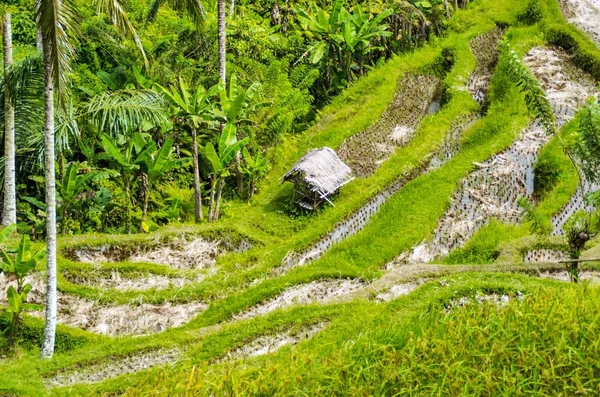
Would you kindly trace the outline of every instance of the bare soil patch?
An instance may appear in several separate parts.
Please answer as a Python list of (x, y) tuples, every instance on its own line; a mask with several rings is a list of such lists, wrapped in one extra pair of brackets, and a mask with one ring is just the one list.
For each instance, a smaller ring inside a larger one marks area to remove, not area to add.
[(220, 361), (241, 359), (245, 359), (272, 353), (285, 346), (294, 345), (311, 338), (315, 335), (320, 332), (326, 327), (327, 323), (320, 323), (309, 326), (303, 327), (299, 330), (290, 329), (273, 335), (263, 335), (255, 339), (243, 346), (231, 351), (224, 357), (219, 360)]
[(142, 371), (153, 367), (166, 365), (175, 362), (180, 358), (181, 354), (177, 349), (170, 350), (160, 350), (140, 353), (129, 357), (121, 358), (104, 359), (102, 362), (81, 368), (59, 373), (43, 380), (47, 388), (70, 386), (81, 383), (88, 384), (96, 383), (110, 378)]
[[(95, 301), (65, 294), (59, 294), (58, 308), (59, 308), (58, 323), (83, 329), (95, 333), (112, 336), (125, 335), (140, 335), (161, 332), (169, 328), (181, 326), (207, 308), (206, 304), (195, 302), (183, 304), (173, 304), (169, 302), (155, 305), (146, 303), (125, 305), (109, 306), (102, 305)], [(45, 283), (40, 273), (35, 273), (27, 278), (27, 282), (31, 283), (32, 289), (28, 297), (28, 302), (41, 305), (45, 305)], [(6, 304), (6, 291), (9, 285), (14, 285), (14, 281), (7, 279), (4, 275), (0, 275), (0, 304)], [(32, 311), (31, 315), (42, 318), (45, 313)]]
[(182, 235), (167, 243), (141, 244), (137, 247), (123, 247), (116, 245), (108, 245), (93, 247), (84, 247), (66, 250), (66, 255), (81, 262), (94, 264), (129, 260), (133, 262), (143, 262), (167, 265), (179, 269), (200, 269), (213, 267), (218, 256), (230, 251), (237, 252), (242, 252), (252, 247), (251, 243), (243, 239), (238, 243), (234, 244), (227, 240), (211, 240), (201, 237), (189, 237)]
[(427, 279), (423, 279), (413, 283), (396, 284), (391, 286), (387, 291), (379, 293), (375, 298), (376, 301), (385, 302), (389, 302), (398, 298), (401, 296), (409, 294), (421, 285), (427, 281)]
[(325, 280), (323, 281), (314, 281), (310, 283), (291, 287), (282, 292), (279, 296), (264, 302), (258, 304), (247, 311), (234, 316), (234, 320), (248, 319), (267, 314), (278, 309), (299, 305), (307, 305), (313, 303), (328, 303), (340, 299), (358, 289), (362, 288), (365, 284), (358, 280)]

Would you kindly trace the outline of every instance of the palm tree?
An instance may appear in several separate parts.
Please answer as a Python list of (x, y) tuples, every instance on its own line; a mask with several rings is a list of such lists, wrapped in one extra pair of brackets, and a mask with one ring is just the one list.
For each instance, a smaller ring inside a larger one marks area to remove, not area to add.
[(15, 111), (13, 103), (13, 96), (10, 91), (8, 75), (10, 74), (13, 62), (12, 38), (11, 25), (11, 14), (7, 11), (2, 19), (3, 37), (4, 61), (4, 122), (5, 126), (4, 137), (5, 161), (4, 173), (5, 177), (4, 182), (4, 198), (2, 219), (1, 224), (5, 226), (16, 223), (16, 181), (15, 158)]
[(225, 86), (226, 82), (226, 29), (225, 0), (217, 0), (218, 6), (218, 48), (219, 70), (219, 76), (221, 81)]
[(46, 204), (46, 238), (47, 248), (46, 271), (46, 301), (44, 339), (40, 357), (50, 358), (54, 351), (57, 316), (57, 285), (56, 262), (56, 200), (54, 134), (54, 100), (55, 90), (60, 104), (64, 105), (66, 93), (66, 76), (70, 69), (69, 62), (74, 52), (67, 30), (72, 30), (75, 12), (74, 6), (71, 0), (37, 0), (36, 15), (39, 30), (41, 34), (44, 69), (44, 136)]
[[(46, 268), (46, 305), (44, 339), (40, 357), (50, 358), (54, 351), (57, 314), (56, 253), (56, 194), (55, 171), (55, 113), (54, 104), (55, 94), (58, 101), (59, 108), (67, 109), (67, 79), (70, 69), (70, 61), (74, 54), (74, 50), (68, 32), (76, 32), (75, 19), (77, 12), (74, 0), (36, 0), (36, 20), (42, 48), (44, 69), (44, 142), (45, 164), (46, 204), (47, 213), (46, 226), (47, 257)], [(121, 0), (97, 0), (98, 10), (105, 13), (114, 25), (131, 36), (139, 49), (147, 66), (147, 61), (141, 42), (125, 13)]]

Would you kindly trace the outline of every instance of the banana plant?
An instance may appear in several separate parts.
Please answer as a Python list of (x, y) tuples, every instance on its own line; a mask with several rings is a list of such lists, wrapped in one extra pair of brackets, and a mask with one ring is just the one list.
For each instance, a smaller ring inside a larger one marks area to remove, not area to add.
[[(9, 320), (9, 324), (8, 341), (11, 348), (15, 347), (21, 330), (22, 314), (24, 310), (39, 310), (43, 308), (38, 305), (27, 304), (27, 296), (32, 288), (31, 284), (25, 282), (26, 277), (44, 258), (47, 250), (43, 248), (33, 253), (30, 247), (30, 240), (28, 235), (23, 235), (16, 253), (12, 254), (3, 249), (0, 250), (0, 271), (11, 277), (15, 277), (17, 284), (16, 288), (11, 285), (7, 291), (7, 299), (8, 305), (5, 310)], [(14, 224), (4, 229), (0, 233), (0, 242), (4, 242), (13, 231), (17, 228)]]
[(243, 122), (249, 122), (249, 115), (259, 104), (253, 101), (262, 84), (255, 82), (243, 91), (237, 82), (237, 74), (232, 74), (230, 78), (228, 88), (221, 84), (217, 86), (221, 109), (215, 109), (211, 112), (219, 117), (222, 121), (234, 125), (239, 128)]
[(101, 143), (104, 150), (103, 158), (112, 160), (118, 171), (120, 185), (126, 197), (126, 207), (127, 229), (128, 233), (131, 233), (131, 210), (135, 203), (135, 198), (131, 193), (132, 188), (140, 175), (140, 169), (141, 165), (146, 159), (150, 155), (155, 152), (157, 147), (155, 142), (151, 140), (147, 140), (148, 134), (136, 132), (130, 137), (121, 136), (117, 139), (114, 139), (104, 133), (101, 138)]
[(250, 199), (254, 193), (256, 189), (256, 183), (257, 179), (261, 178), (267, 172), (269, 168), (266, 156), (262, 155), (262, 154), (259, 150), (254, 157), (251, 156), (246, 147), (243, 147), (243, 156), (245, 161), (245, 165), (243, 167), (243, 172), (248, 176), (249, 180), (249, 190), (248, 194)]
[(203, 125), (210, 128), (217, 125), (214, 114), (215, 104), (212, 100), (219, 88), (218, 86), (214, 86), (207, 91), (202, 85), (198, 85), (195, 91), (191, 93), (184, 80), (180, 77), (176, 85), (169, 88), (168, 89), (156, 83), (155, 87), (164, 97), (170, 105), (170, 114), (176, 126), (183, 126), (190, 129), (192, 137), (192, 152), (194, 179), (195, 207), (195, 218), (196, 222), (201, 221), (203, 216), (202, 206), (201, 187), (198, 153), (198, 141), (197, 130)]
[(71, 163), (66, 170), (65, 174), (57, 184), (58, 188), (61, 225), (62, 233), (65, 234), (68, 229), (68, 222), (73, 204), (82, 199), (85, 191), (90, 189), (88, 184), (92, 181), (107, 177), (112, 173), (109, 171), (85, 170), (87, 172), (81, 173), (79, 172), (85, 169), (78, 163)]
[(209, 222), (217, 221), (219, 217), (219, 213), (222, 191), (225, 177), (229, 175), (229, 167), (231, 163), (241, 150), (250, 142), (250, 138), (248, 137), (238, 141), (236, 134), (236, 126), (229, 123), (225, 125), (218, 142), (218, 152), (210, 141), (206, 144), (204, 152), (212, 167), (211, 178), (211, 195), (209, 213)]
[[(250, 122), (249, 117), (256, 108), (263, 104), (257, 103), (254, 99), (261, 86), (258, 82), (253, 83), (245, 90), (241, 90), (237, 82), (237, 75), (233, 74), (230, 78), (228, 90), (224, 85), (220, 84), (218, 88), (219, 99), (221, 108), (213, 110), (213, 113), (223, 122), (234, 126), (238, 132), (243, 125)], [(240, 196), (243, 194), (243, 180), (241, 166), (241, 158), (239, 150), (236, 154), (236, 169), (237, 189)]]
[(163, 144), (160, 150), (150, 153), (146, 156), (140, 164), (141, 172), (141, 193), (143, 200), (142, 217), (139, 232), (147, 231), (146, 218), (150, 192), (152, 185), (169, 171), (178, 168), (188, 165), (191, 161), (191, 158), (185, 158), (177, 159), (173, 157), (172, 149), (174, 141), (173, 138), (168, 138)]
[(331, 77), (330, 85), (337, 90), (345, 87), (352, 79), (354, 73), (362, 74), (364, 70), (365, 55), (381, 48), (372, 44), (379, 39), (391, 36), (387, 25), (382, 22), (394, 12), (388, 8), (373, 18), (358, 5), (353, 7), (352, 14), (343, 7), (343, 0), (335, 0), (330, 13), (313, 4), (309, 12), (299, 7), (296, 10), (298, 20), (303, 27), (303, 33), (313, 42), (303, 56), (308, 58), (312, 64), (319, 64)]

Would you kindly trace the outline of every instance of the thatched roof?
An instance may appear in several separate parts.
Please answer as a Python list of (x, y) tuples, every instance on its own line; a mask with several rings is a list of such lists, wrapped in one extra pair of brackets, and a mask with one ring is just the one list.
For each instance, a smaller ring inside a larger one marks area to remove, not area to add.
[(333, 193), (343, 185), (351, 180), (351, 170), (337, 155), (333, 149), (327, 147), (317, 149), (313, 149), (301, 158), (282, 178), (287, 181), (294, 178), (297, 173), (300, 173), (305, 182), (309, 185), (312, 190), (317, 192), (323, 197)]

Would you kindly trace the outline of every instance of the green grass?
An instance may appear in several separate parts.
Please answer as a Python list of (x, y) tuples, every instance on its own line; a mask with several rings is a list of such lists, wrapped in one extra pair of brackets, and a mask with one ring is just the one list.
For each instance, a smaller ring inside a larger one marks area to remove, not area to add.
[[(599, 343), (596, 336), (600, 329), (600, 297), (597, 286), (544, 284), (529, 277), (481, 274), (448, 278), (444, 287), (437, 282), (427, 284), (412, 294), (387, 304), (356, 304), (341, 312), (321, 334), (293, 349), (285, 348), (275, 354), (251, 360), (209, 365), (207, 359), (223, 353), (220, 347), (209, 353), (204, 348), (182, 367), (153, 372), (132, 385), (125, 394), (130, 396), (175, 394), (200, 395), (461, 395), (572, 395), (586, 390), (591, 396), (600, 390), (600, 369), (597, 358)], [(506, 307), (472, 303), (464, 307), (454, 307), (448, 314), (445, 306), (463, 296), (494, 294), (509, 294), (511, 301)], [(519, 301), (517, 291), (525, 294), (525, 300)], [(115, 390), (108, 387), (95, 390), (108, 392)], [(205, 343), (219, 343), (208, 338)]]

